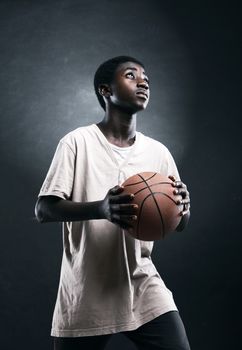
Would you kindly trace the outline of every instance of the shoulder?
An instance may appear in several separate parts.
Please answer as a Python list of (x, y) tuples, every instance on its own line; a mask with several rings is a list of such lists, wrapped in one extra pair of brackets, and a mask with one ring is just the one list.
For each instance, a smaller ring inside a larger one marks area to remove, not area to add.
[(140, 144), (144, 147), (149, 147), (149, 150), (152, 151), (156, 151), (164, 153), (170, 153), (168, 149), (163, 143), (159, 141), (154, 139), (154, 138), (147, 136), (140, 132), (137, 132), (140, 142)]
[(159, 165), (159, 172), (167, 175), (173, 175), (179, 179), (179, 175), (175, 161), (170, 151), (169, 150), (163, 143), (152, 138), (139, 133), (140, 144), (142, 148), (142, 153), (145, 154), (148, 159), (154, 159)]
[(69, 147), (75, 154), (77, 149), (78, 148), (82, 146), (93, 138), (94, 130), (94, 125), (92, 124), (93, 125), (83, 126), (75, 129), (71, 131), (64, 136), (60, 139), (59, 144)]
[(153, 157), (160, 160), (160, 162), (169, 164), (174, 162), (174, 159), (171, 153), (166, 145), (165, 145), (161, 142), (151, 137), (147, 136), (140, 132), (138, 132), (139, 142), (141, 149), (142, 147), (143, 152), (147, 152), (149, 155), (149, 157)]

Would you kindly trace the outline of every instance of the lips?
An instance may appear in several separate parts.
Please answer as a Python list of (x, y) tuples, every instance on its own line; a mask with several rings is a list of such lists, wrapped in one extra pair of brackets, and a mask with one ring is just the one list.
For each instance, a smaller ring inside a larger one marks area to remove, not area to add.
[(136, 95), (144, 99), (148, 99), (148, 93), (144, 90), (137, 90), (136, 93)]

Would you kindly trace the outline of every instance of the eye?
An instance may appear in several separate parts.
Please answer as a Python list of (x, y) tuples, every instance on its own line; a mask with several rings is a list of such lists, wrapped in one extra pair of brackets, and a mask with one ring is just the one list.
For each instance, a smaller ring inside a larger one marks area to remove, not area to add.
[(146, 78), (148, 77), (144, 78), (144, 81), (149, 85), (150, 82), (148, 78)]
[(136, 77), (134, 75), (133, 72), (128, 72), (126, 75), (126, 77), (133, 79)]

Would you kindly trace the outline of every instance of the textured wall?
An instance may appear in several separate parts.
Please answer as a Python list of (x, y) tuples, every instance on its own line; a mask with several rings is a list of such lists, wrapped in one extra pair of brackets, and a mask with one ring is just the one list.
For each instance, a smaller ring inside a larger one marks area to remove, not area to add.
[[(241, 110), (240, 97), (241, 91), (239, 45), (239, 6), (231, 0), (229, 8), (221, 2), (193, 1), (127, 1), (92, 0), (32, 1), (28, 0), (0, 1), (0, 81), (1, 85), (0, 110), (1, 193), (0, 252), (0, 326), (2, 349), (14, 349), (16, 345), (25, 349), (51, 349), (50, 324), (57, 290), (62, 247), (60, 225), (56, 224), (40, 225), (35, 222), (33, 210), (37, 195), (59, 139), (69, 131), (79, 126), (97, 122), (104, 116), (96, 100), (92, 84), (94, 71), (101, 62), (116, 55), (127, 54), (136, 57), (145, 63), (151, 82), (151, 99), (147, 110), (138, 115), (138, 129), (166, 144), (174, 155), (183, 179), (190, 189), (192, 202), (192, 215), (190, 224), (186, 232), (172, 235), (155, 246), (153, 258), (160, 273), (173, 293), (181, 313), (194, 350), (207, 350), (236, 348), (238, 325), (235, 310), (238, 306), (240, 243), (241, 186), (240, 179), (241, 138), (238, 123)], [(118, 335), (111, 342), (108, 348), (133, 349), (132, 345)]]

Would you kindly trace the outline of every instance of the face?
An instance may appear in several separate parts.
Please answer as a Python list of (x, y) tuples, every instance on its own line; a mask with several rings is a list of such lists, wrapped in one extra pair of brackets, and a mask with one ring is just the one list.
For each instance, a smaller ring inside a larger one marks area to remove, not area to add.
[(127, 62), (119, 65), (115, 73), (114, 80), (110, 87), (111, 89), (110, 102), (118, 107), (123, 110), (133, 113), (135, 113), (141, 110), (145, 109), (148, 103), (150, 94), (149, 85), (149, 81), (143, 67), (136, 63), (131, 62)]

